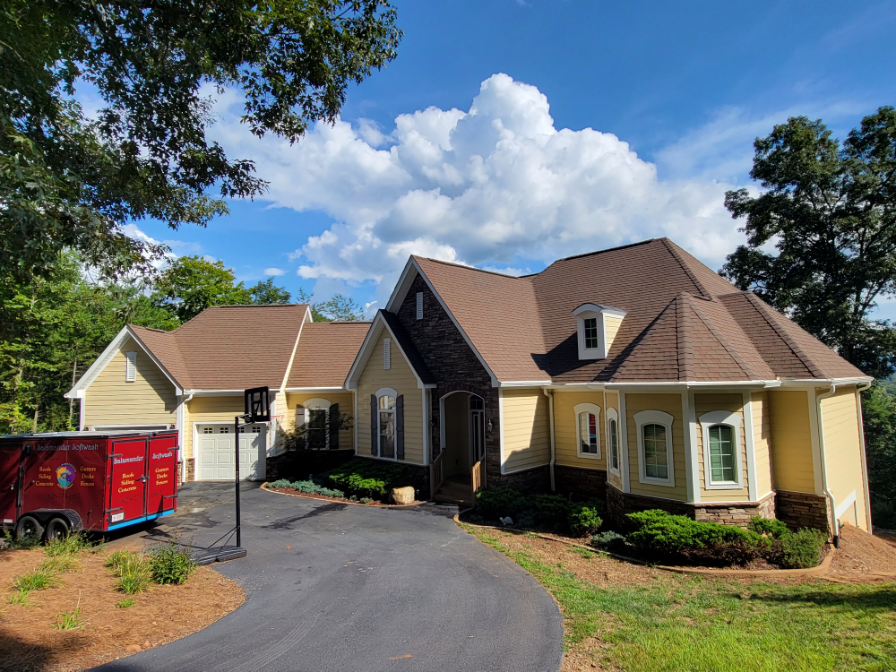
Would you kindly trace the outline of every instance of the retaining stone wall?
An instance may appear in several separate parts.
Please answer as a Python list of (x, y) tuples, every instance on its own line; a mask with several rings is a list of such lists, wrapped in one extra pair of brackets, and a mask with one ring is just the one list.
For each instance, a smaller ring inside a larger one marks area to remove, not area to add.
[(776, 505), (777, 517), (793, 528), (806, 527), (820, 529), (830, 534), (829, 515), (829, 503), (826, 497), (813, 494), (778, 490), (776, 494)]
[(588, 498), (595, 497), (601, 499), (606, 498), (607, 484), (607, 470), (587, 469), (567, 466), (555, 465), (555, 485), (558, 493), (566, 495), (572, 494), (582, 498)]

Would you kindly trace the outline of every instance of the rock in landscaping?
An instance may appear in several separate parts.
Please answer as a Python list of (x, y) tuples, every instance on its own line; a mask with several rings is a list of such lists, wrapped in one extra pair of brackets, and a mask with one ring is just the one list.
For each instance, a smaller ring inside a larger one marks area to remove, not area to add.
[(415, 500), (415, 489), (411, 486), (404, 486), (406, 487), (393, 488), (391, 491), (391, 498), (394, 503), (398, 505), (407, 505), (413, 503)]
[(125, 647), (125, 651), (128, 652), (139, 652), (142, 650), (141, 649), (140, 645), (134, 644)]
[(151, 648), (151, 645), (149, 641), (147, 641), (149, 640), (145, 641), (142, 648), (145, 650)]

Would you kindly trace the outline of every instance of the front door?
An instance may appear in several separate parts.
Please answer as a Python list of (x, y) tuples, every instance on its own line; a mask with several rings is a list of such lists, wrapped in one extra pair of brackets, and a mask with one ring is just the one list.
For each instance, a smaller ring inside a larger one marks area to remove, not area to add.
[(470, 411), (470, 425), (471, 473), (472, 489), (474, 494), (482, 490), (485, 485), (485, 425), (484, 404), (483, 399), (475, 395), (470, 395), (469, 399)]

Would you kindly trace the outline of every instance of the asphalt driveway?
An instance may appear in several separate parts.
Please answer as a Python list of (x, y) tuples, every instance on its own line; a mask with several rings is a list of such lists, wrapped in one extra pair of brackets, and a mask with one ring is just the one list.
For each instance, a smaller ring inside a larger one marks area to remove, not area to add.
[[(176, 642), (97, 668), (110, 671), (156, 671), (297, 672), (398, 671), (465, 672), (469, 671), (554, 672), (561, 663), (562, 620), (557, 605), (546, 591), (517, 565), (460, 530), (449, 517), (424, 510), (387, 510), (281, 496), (245, 483), (242, 494), (243, 546), (248, 549), (248, 557), (214, 566), (221, 573), (240, 582), (248, 595), (244, 606), (204, 630)], [(182, 487), (178, 513), (152, 532), (160, 536), (178, 531), (183, 542), (210, 545), (233, 524), (232, 486), (214, 483), (193, 483)]]

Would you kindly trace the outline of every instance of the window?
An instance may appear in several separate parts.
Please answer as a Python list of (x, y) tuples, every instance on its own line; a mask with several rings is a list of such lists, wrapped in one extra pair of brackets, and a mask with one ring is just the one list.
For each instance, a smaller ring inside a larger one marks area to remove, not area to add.
[(383, 368), (388, 371), (391, 367), (391, 339), (385, 338), (383, 341)]
[(574, 406), (577, 431), (577, 455), (581, 457), (597, 459), (601, 459), (601, 452), (599, 428), (600, 407), (590, 403), (585, 403)]
[(333, 441), (330, 434), (330, 415), (331, 411), (338, 413), (338, 406), (332, 404), (328, 400), (320, 398), (306, 400), (303, 406), (297, 408), (297, 426), (304, 426), (305, 430), (304, 436), (307, 449), (322, 450), (330, 448)]
[(671, 487), (675, 485), (674, 476), (673, 445), (672, 430), (674, 417), (670, 414), (655, 410), (637, 412), (634, 417), (637, 428), (639, 459), (639, 479), (641, 483), (662, 485)]
[(418, 292), (416, 295), (416, 320), (423, 320), (423, 292)]
[(126, 382), (135, 382), (136, 378), (136, 362), (137, 352), (134, 351), (126, 353)]
[(702, 429), (705, 488), (710, 489), (739, 489), (743, 488), (740, 446), (740, 434), (742, 423), (741, 414), (720, 410), (704, 414), (699, 419)]
[(609, 470), (617, 475), (620, 475), (619, 440), (618, 431), (618, 415), (616, 410), (612, 408), (607, 408), (607, 431)]
[(598, 322), (597, 318), (587, 318), (583, 320), (584, 326), (585, 348), (590, 349), (595, 349), (599, 347), (598, 332)]
[(609, 349), (622, 321), (627, 313), (620, 309), (598, 304), (587, 303), (581, 305), (572, 312), (577, 321), (577, 332), (578, 354), (580, 360), (603, 359), (608, 356)]
[(207, 426), (203, 428), (203, 433), (206, 434), (213, 434), (214, 430), (214, 428), (210, 426)]
[(395, 457), (395, 397), (388, 394), (378, 397), (378, 434), (379, 456), (391, 458)]
[(225, 425), (226, 426), (219, 426), (218, 429), (218, 433), (223, 434), (228, 434), (229, 432), (230, 427)]

